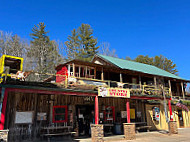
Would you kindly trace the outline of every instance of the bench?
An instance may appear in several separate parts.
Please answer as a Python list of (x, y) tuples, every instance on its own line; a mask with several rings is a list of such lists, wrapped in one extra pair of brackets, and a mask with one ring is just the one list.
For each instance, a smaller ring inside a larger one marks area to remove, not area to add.
[(46, 132), (41, 134), (42, 138), (45, 137), (49, 138), (48, 139), (48, 142), (50, 142), (50, 137), (57, 136), (63, 136), (70, 135), (71, 137), (77, 132), (71, 132), (71, 128), (73, 127), (69, 126), (60, 126), (56, 127), (44, 127), (40, 129), (42, 130), (46, 130), (43, 132)]
[(146, 129), (149, 133), (149, 129), (153, 126), (138, 126), (140, 127), (136, 127), (136, 131), (138, 134), (139, 130)]

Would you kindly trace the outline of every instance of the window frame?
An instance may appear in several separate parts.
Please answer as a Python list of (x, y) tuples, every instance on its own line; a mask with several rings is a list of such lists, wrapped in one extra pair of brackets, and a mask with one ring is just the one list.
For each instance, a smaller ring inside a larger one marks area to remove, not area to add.
[[(113, 121), (114, 123), (115, 119), (115, 106), (110, 106), (106, 106), (104, 112), (104, 121), (109, 122), (109, 121)], [(113, 118), (113, 120), (106, 120), (108, 119), (106, 109), (109, 107), (112, 109), (112, 117), (109, 118)]]
[[(53, 123), (57, 123), (68, 122), (68, 111), (67, 107), (68, 109), (67, 105), (63, 105), (61, 106), (53, 106), (53, 115), (52, 119)], [(56, 121), (55, 118), (56, 115), (60, 115), (58, 114), (60, 113), (56, 114), (55, 111), (56, 108), (65, 108), (65, 120), (62, 120)]]

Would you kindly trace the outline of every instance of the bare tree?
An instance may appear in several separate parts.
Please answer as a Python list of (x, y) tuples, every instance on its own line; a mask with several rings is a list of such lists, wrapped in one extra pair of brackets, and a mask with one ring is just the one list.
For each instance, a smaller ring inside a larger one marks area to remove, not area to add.
[(10, 52), (10, 43), (12, 35), (12, 33), (11, 33), (0, 31), (0, 49), (1, 47), (0, 53), (1, 55), (5, 54), (9, 54)]
[(3, 54), (10, 55), (14, 56), (23, 57), (26, 55), (26, 51), (29, 46), (26, 41), (27, 40), (22, 39), (17, 35), (12, 35), (12, 33), (8, 33), (6, 32), (0, 31), (0, 54), (3, 55)]
[(116, 55), (116, 50), (115, 49), (111, 49), (110, 47), (110, 43), (106, 42), (102, 42), (104, 43), (101, 43), (99, 51), (100, 54), (114, 57), (118, 57), (117, 53)]

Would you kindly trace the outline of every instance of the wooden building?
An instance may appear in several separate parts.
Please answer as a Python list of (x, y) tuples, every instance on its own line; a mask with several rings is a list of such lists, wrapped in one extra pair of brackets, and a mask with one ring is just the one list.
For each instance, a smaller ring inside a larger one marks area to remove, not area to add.
[(65, 135), (86, 136), (91, 134), (90, 124), (103, 124), (105, 135), (114, 134), (123, 134), (122, 123), (131, 122), (136, 123), (137, 130), (141, 131), (141, 128), (153, 130), (168, 129), (167, 121), (174, 120), (178, 122), (178, 127), (186, 127), (190, 126), (190, 114), (188, 110), (190, 104), (185, 93), (185, 84), (190, 81), (184, 79), (153, 66), (97, 54), (91, 62), (86, 62), (77, 60), (73, 60), (56, 67), (57, 72), (55, 76), (50, 77), (43, 82), (37, 82), (21, 81), (12, 79), (8, 79), (0, 84), (1, 92), (1, 106), (0, 129), (9, 129), (9, 141), (24, 140), (34, 140), (50, 136)]

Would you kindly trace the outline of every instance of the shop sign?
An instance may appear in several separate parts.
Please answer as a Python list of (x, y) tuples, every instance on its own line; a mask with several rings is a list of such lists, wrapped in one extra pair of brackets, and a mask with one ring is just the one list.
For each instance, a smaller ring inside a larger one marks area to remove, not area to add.
[(188, 107), (183, 104), (179, 102), (176, 104), (176, 106), (181, 108), (188, 112), (189, 111)]
[(37, 118), (38, 122), (40, 120), (47, 120), (47, 114), (45, 113), (37, 113)]
[(130, 93), (129, 89), (114, 88), (111, 88), (99, 87), (98, 92), (98, 96), (107, 97), (119, 97), (126, 98), (130, 98)]
[(135, 119), (135, 109), (130, 109), (130, 119)]
[(89, 102), (94, 101), (94, 98), (91, 96), (86, 96), (88, 97), (84, 97), (84, 101)]
[(153, 107), (153, 120), (158, 121), (160, 120), (160, 109), (157, 107)]
[(121, 111), (121, 118), (127, 118), (127, 111)]

